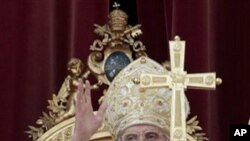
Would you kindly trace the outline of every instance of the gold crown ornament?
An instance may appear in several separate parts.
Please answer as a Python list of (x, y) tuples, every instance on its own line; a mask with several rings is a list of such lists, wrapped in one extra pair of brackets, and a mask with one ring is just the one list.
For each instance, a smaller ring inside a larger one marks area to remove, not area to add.
[[(167, 88), (152, 88), (142, 89), (138, 83), (138, 79), (142, 73), (159, 74), (168, 74), (167, 69), (151, 59), (143, 56), (132, 62), (117, 75), (111, 84), (104, 97), (104, 101), (109, 105), (105, 114), (104, 120), (104, 124), (107, 129), (112, 135), (115, 140), (120, 132), (129, 127), (135, 125), (142, 124), (146, 124), (155, 126), (160, 128), (168, 133), (170, 129), (171, 97), (171, 91)], [(188, 101), (185, 98), (186, 118), (188, 115), (190, 110)]]
[(120, 7), (120, 3), (119, 5), (116, 1), (113, 5), (113, 8), (116, 8), (110, 12), (108, 16), (109, 19), (110, 17), (110, 19), (118, 17), (126, 19), (128, 18), (128, 15), (123, 11), (117, 8), (119, 8)]
[(112, 31), (115, 32), (124, 32), (122, 31), (126, 30), (128, 15), (123, 11), (117, 8), (120, 6), (120, 5), (116, 3), (112, 6), (116, 8), (117, 9), (112, 10), (108, 16), (109, 20), (109, 24), (111, 28)]
[(114, 9), (116, 10), (111, 11), (108, 17), (109, 19), (109, 23), (110, 27), (113, 32), (124, 32), (122, 31), (126, 30), (128, 16), (127, 15), (125, 12), (119, 9)]
[(123, 11), (119, 9), (114, 9), (113, 12), (112, 10), (108, 16), (108, 18), (112, 19), (113, 18), (118, 18), (116, 17), (127, 19), (128, 17), (128, 15)]

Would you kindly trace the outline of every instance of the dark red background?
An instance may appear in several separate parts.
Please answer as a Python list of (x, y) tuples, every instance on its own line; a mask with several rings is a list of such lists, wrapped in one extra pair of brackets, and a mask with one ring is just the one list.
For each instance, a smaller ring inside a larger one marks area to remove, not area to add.
[[(46, 111), (47, 100), (50, 99), (53, 93), (57, 93), (66, 75), (66, 65), (70, 57), (76, 57), (81, 58), (85, 63), (89, 52), (88, 48), (96, 37), (93, 32), (94, 28), (92, 24), (97, 23), (101, 25), (106, 23), (109, 9), (109, 0), (39, 0), (1, 0), (0, 7), (0, 73), (1, 77), (0, 90), (1, 94), (0, 131), (0, 139), (7, 141), (29, 140), (24, 132), (27, 128), (27, 125), (34, 124), (36, 120), (41, 114), (42, 111)], [(149, 56), (161, 63), (168, 58), (168, 40), (173, 38), (177, 34), (181, 36), (186, 42), (186, 70), (191, 73), (196, 72), (216, 71), (218, 76), (223, 79), (223, 84), (218, 87), (216, 91), (188, 90), (187, 95), (190, 102), (192, 115), (198, 115), (201, 124), (211, 141), (225, 141), (229, 138), (229, 124), (246, 124), (250, 116), (250, 97), (249, 93), (250, 83), (250, 65), (247, 60), (250, 55), (250, 21), (249, 12), (250, 2), (245, 1), (221, 0), (190, 0), (186, 1), (178, 0), (136, 0), (137, 18), (142, 27), (144, 34), (142, 39), (147, 48)], [(101, 94), (96, 92), (93, 97), (94, 108), (98, 108), (97, 101)]]

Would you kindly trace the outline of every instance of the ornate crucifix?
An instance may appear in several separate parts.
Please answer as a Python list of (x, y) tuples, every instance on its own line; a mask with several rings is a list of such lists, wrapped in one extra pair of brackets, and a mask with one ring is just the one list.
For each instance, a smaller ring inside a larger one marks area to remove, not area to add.
[(215, 89), (216, 85), (221, 83), (223, 81), (219, 78), (216, 78), (216, 73), (202, 73), (188, 74), (184, 69), (185, 44), (185, 41), (180, 41), (180, 37), (176, 36), (174, 41), (169, 41), (170, 51), (170, 58), (171, 70), (168, 74), (164, 75), (146, 74), (141, 74), (140, 78), (140, 82), (141, 88), (160, 87), (167, 87), (171, 89), (172, 93), (171, 115), (170, 128), (170, 141), (187, 141), (186, 132), (186, 125), (185, 102), (185, 97), (184, 90), (188, 87), (199, 89)]

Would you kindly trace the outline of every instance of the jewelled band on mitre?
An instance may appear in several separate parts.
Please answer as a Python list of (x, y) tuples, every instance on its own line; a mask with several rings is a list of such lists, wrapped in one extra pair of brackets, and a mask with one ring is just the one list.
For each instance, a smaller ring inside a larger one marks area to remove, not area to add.
[[(120, 72), (115, 78), (109, 88), (105, 96), (104, 100), (109, 106), (106, 111), (105, 116), (104, 122), (105, 126), (110, 132), (115, 139), (121, 130), (122, 131), (128, 127), (139, 124), (148, 124), (156, 126), (164, 130), (169, 130), (170, 122), (170, 114), (171, 96), (171, 92), (166, 88), (153, 88), (141, 89), (139, 84), (137, 84), (132, 80), (135, 78), (139, 78), (141, 73), (158, 74), (167, 74), (168, 72), (164, 67), (149, 58), (145, 57), (141, 57), (131, 63)], [(186, 117), (189, 112), (189, 105), (186, 99)]]

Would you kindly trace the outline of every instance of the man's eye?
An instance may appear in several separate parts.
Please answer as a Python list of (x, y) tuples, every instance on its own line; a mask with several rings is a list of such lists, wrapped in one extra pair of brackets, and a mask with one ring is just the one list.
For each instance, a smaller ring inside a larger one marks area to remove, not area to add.
[(152, 139), (150, 140), (154, 139), (154, 140), (159, 138), (159, 135), (156, 133), (150, 132), (152, 133), (147, 133), (145, 137), (147, 137), (145, 138), (149, 140)]
[(128, 135), (125, 137), (125, 141), (136, 141), (137, 139), (137, 135)]

